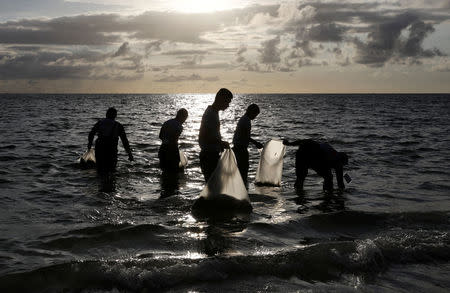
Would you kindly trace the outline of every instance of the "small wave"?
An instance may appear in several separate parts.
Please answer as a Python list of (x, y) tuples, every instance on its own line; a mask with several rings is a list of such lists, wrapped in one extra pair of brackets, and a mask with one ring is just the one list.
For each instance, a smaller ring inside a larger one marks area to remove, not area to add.
[(307, 281), (324, 281), (339, 280), (344, 274), (365, 275), (375, 276), (393, 264), (443, 262), (450, 260), (450, 241), (448, 233), (410, 232), (393, 233), (373, 239), (353, 241), (327, 242), (306, 246), (290, 251), (281, 251), (276, 254), (224, 256), (196, 259), (188, 258), (152, 258), (154, 254), (148, 254), (150, 258), (140, 257), (133, 259), (110, 261), (97, 260), (65, 263), (42, 268), (30, 272), (13, 274), (0, 277), (0, 289), (17, 292), (34, 292), (70, 290), (102, 289), (106, 290), (113, 289), (136, 291), (149, 290), (165, 290), (185, 285), (192, 285), (206, 282), (231, 281), (241, 279), (268, 276), (283, 278), (297, 277)]
[(364, 237), (370, 237), (390, 230), (401, 229), (405, 230), (412, 229), (423, 229), (430, 230), (439, 229), (443, 231), (450, 229), (450, 220), (449, 213), (445, 212), (432, 212), (384, 213), (373, 213), (354, 211), (340, 211), (327, 213), (311, 215), (294, 221), (290, 221), (282, 224), (271, 225), (271, 227), (262, 226), (258, 223), (249, 224), (249, 228), (259, 234), (258, 237), (262, 237), (269, 232), (277, 237), (284, 235), (283, 237), (291, 237), (296, 240), (300, 235), (304, 238), (311, 238), (321, 242), (324, 239), (341, 239), (342, 237), (352, 239), (356, 239)]
[(405, 141), (397, 143), (402, 146), (407, 146), (416, 145), (420, 143), (419, 141)]
[(3, 155), (5, 156), (0, 156), (0, 161), (14, 161), (19, 160), (22, 158), (18, 156), (7, 155)]
[(0, 184), (2, 184), (13, 183), (14, 181), (8, 179), (2, 178), (0, 178)]
[(318, 214), (310, 216), (309, 220), (316, 223), (336, 225), (349, 226), (357, 225), (358, 226), (372, 226), (374, 225), (386, 228), (386, 224), (397, 226), (404, 226), (406, 227), (411, 224), (418, 225), (436, 225), (441, 224), (450, 225), (450, 214), (447, 212), (411, 212), (389, 213), (371, 213), (359, 211), (342, 211), (338, 212), (325, 214)]
[(437, 149), (426, 147), (422, 147), (418, 148), (418, 151), (421, 152), (435, 152), (436, 150)]
[(121, 224), (117, 225), (109, 224), (99, 226), (84, 228), (79, 230), (75, 230), (59, 235), (53, 235), (41, 237), (41, 242), (38, 246), (45, 249), (78, 250), (88, 248), (95, 246), (101, 246), (110, 245), (114, 243), (119, 246), (122, 242), (127, 245), (141, 245), (143, 241), (147, 246), (158, 245), (159, 240), (154, 236), (158, 234), (163, 234), (167, 232), (167, 229), (160, 225), (146, 224), (141, 225)]

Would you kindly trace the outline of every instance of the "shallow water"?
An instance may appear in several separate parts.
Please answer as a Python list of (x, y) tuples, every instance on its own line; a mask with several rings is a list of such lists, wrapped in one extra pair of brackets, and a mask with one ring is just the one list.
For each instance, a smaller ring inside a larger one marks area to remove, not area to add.
[[(292, 292), (330, 291), (443, 292), (449, 290), (448, 272), (450, 268), (450, 181), (450, 95), (236, 95), (229, 109), (221, 113), (222, 136), (230, 142), (238, 119), (250, 103), (258, 103), (262, 112), (253, 123), (253, 137), (261, 142), (276, 138), (310, 138), (329, 141), (337, 150), (347, 152), (351, 158), (346, 171), (353, 179), (344, 192), (327, 196), (322, 191), (322, 180), (311, 171), (305, 183), (305, 192), (296, 194), (293, 184), (295, 180), (294, 159), (296, 147), (289, 147), (285, 156), (282, 187), (277, 188), (248, 185), (253, 212), (226, 219), (207, 220), (194, 218), (191, 209), (204, 184), (199, 166), (197, 137), (202, 113), (214, 95), (4, 95), (0, 96), (0, 193), (0, 291), (126, 291), (158, 290), (181, 291), (239, 291)], [(103, 192), (95, 170), (81, 170), (75, 161), (86, 149), (88, 132), (110, 105), (119, 110), (118, 119), (125, 127), (137, 161), (129, 163), (121, 144), (114, 192)], [(158, 168), (159, 127), (181, 107), (185, 107), (190, 114), (179, 144), (189, 157), (189, 165), (175, 186), (163, 178)], [(250, 183), (254, 178), (259, 154), (256, 149), (250, 149)]]

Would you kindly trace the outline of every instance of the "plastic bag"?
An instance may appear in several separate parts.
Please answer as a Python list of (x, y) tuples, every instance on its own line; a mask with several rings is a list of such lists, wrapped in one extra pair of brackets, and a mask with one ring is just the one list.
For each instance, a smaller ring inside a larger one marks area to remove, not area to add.
[(215, 169), (201, 193), (199, 198), (195, 202), (192, 208), (194, 216), (202, 218), (220, 218), (224, 217), (228, 219), (233, 217), (237, 214), (247, 214), (251, 212), (252, 208), (248, 194), (242, 178), (238, 169), (235, 155), (231, 149), (226, 149), (223, 153)]
[(188, 162), (188, 159), (186, 155), (183, 151), (179, 150), (180, 160), (179, 164), (179, 168), (183, 168), (187, 166)]
[(271, 140), (267, 143), (266, 143), (262, 151), (258, 167), (256, 172), (256, 176), (255, 183), (263, 185), (269, 185), (280, 186), (281, 182), (282, 173), (283, 165), (283, 158), (285, 154), (285, 146), (282, 141), (278, 140)]
[(222, 154), (216, 168), (209, 179), (206, 185), (199, 196), (208, 199), (212, 199), (215, 197), (226, 195), (240, 201), (244, 200), (245, 201), (250, 202), (248, 194), (244, 183), (238, 169), (235, 156), (231, 149), (226, 149)]
[(79, 159), (79, 162), (82, 167), (90, 168), (95, 167), (96, 163), (95, 153), (95, 149), (94, 148), (90, 148), (92, 149), (86, 151)]

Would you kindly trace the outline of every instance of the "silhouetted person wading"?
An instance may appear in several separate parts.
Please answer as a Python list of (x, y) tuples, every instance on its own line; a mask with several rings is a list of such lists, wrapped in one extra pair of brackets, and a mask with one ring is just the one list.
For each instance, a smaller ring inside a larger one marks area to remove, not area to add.
[(159, 135), (159, 137), (162, 141), (158, 154), (160, 162), (160, 167), (163, 171), (168, 172), (177, 172), (180, 168), (180, 156), (178, 142), (179, 137), (183, 131), (183, 127), (182, 125), (186, 120), (188, 116), (188, 111), (183, 108), (177, 111), (176, 117), (167, 121), (162, 125)]
[(128, 155), (128, 159), (133, 162), (133, 155), (123, 126), (119, 122), (115, 121), (117, 114), (117, 110), (112, 107), (107, 110), (106, 118), (99, 120), (93, 127), (88, 136), (88, 149), (90, 149), (95, 135), (99, 136), (98, 137), (95, 143), (95, 151), (96, 163), (98, 172), (103, 173), (114, 171), (117, 164), (118, 142), (119, 136)]
[(248, 172), (249, 168), (249, 158), (248, 147), (250, 142), (258, 148), (262, 148), (263, 145), (251, 138), (251, 121), (255, 119), (260, 112), (259, 107), (255, 104), (251, 104), (247, 109), (244, 115), (239, 119), (233, 138), (233, 149), (237, 162), (238, 168), (243, 179), (244, 183), (247, 183)]
[(217, 165), (220, 158), (220, 154), (224, 148), (229, 148), (228, 142), (222, 140), (220, 132), (220, 128), (219, 111), (227, 109), (233, 97), (232, 93), (228, 89), (222, 88), (217, 93), (213, 104), (207, 107), (202, 117), (199, 134), (199, 144), (201, 149), (200, 156), (200, 166), (206, 182), (207, 182)]
[(308, 173), (308, 168), (312, 169), (320, 176), (324, 178), (323, 189), (329, 191), (333, 190), (333, 177), (331, 169), (335, 170), (338, 187), (344, 189), (345, 187), (343, 179), (343, 166), (348, 164), (348, 157), (345, 153), (336, 151), (332, 146), (327, 143), (319, 143), (310, 139), (305, 139), (303, 140), (297, 140), (291, 143), (287, 140), (282, 141), (285, 145), (294, 146), (299, 146), (296, 155), (295, 168), (297, 177), (295, 185), (296, 189), (302, 189), (304, 181)]

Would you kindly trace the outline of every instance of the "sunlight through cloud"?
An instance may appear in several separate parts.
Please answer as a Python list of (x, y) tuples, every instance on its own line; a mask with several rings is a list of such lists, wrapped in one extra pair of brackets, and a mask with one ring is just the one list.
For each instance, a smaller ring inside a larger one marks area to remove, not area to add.
[(170, 2), (173, 10), (185, 13), (203, 13), (217, 11), (232, 9), (233, 8), (229, 1), (219, 0), (212, 1), (208, 0), (192, 0), (188, 1), (182, 0), (174, 0)]

